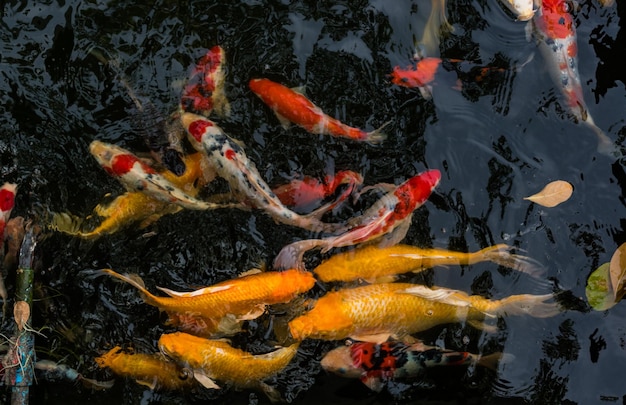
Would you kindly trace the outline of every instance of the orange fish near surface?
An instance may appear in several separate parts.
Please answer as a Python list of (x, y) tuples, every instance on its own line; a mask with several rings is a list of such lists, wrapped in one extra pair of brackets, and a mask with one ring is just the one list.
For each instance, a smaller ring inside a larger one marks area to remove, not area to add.
[(283, 124), (291, 122), (315, 134), (324, 134), (372, 143), (378, 143), (384, 140), (385, 135), (381, 132), (382, 128), (369, 132), (349, 126), (332, 117), (325, 114), (322, 110), (303, 95), (278, 83), (264, 79), (252, 79), (249, 83), (250, 89), (258, 96), (274, 111)]
[(429, 288), (422, 285), (402, 283), (381, 283), (330, 292), (319, 298), (310, 311), (289, 322), (289, 330), (294, 339), (299, 340), (307, 338), (330, 340), (338, 340), (350, 337), (357, 340), (379, 343), (386, 341), (390, 337), (401, 338), (414, 333), (420, 332), (441, 324), (466, 321), (477, 328), (484, 327), (483, 320), (487, 317), (492, 317), (528, 314), (537, 317), (549, 317), (557, 314), (560, 310), (557, 303), (545, 303), (554, 295), (515, 295), (499, 300), (492, 301), (477, 295), (470, 296), (461, 291), (442, 288)]
[(429, 99), (432, 97), (432, 83), (439, 67), (442, 63), (442, 59), (434, 57), (425, 57), (416, 62), (415, 67), (401, 68), (399, 66), (395, 66), (390, 76), (392, 83), (403, 87), (414, 88), (418, 88), (424, 98)]
[(257, 388), (266, 393), (272, 402), (280, 401), (280, 394), (273, 388), (262, 382), (284, 369), (291, 361), (297, 352), (299, 342), (265, 354), (255, 355), (233, 347), (223, 340), (210, 340), (179, 332), (170, 334), (163, 334), (159, 340), (159, 348), (162, 353), (178, 362), (191, 368), (196, 379), (207, 388), (219, 388), (214, 380), (225, 382), (238, 388)]
[(163, 288), (158, 288), (170, 296), (166, 297), (156, 296), (147, 291), (142, 282), (137, 276), (128, 276), (119, 274), (109, 269), (103, 269), (102, 272), (129, 283), (141, 292), (146, 303), (156, 307), (170, 315), (170, 320), (173, 324), (178, 322), (181, 329), (204, 335), (216, 333), (226, 334), (236, 332), (237, 322), (256, 318), (263, 314), (267, 305), (289, 302), (298, 295), (311, 289), (315, 283), (312, 273), (295, 270), (289, 270), (281, 272), (261, 272), (246, 275), (191, 292), (178, 292)]
[(191, 370), (185, 369), (173, 362), (168, 360), (159, 354), (133, 354), (125, 353), (118, 345), (95, 360), (99, 367), (104, 368), (108, 368), (114, 373), (120, 376), (133, 379), (139, 384), (144, 385), (152, 389), (161, 389), (172, 390), (181, 389), (192, 386), (195, 384)]
[(208, 117), (213, 110), (220, 116), (226, 116), (230, 115), (230, 105), (226, 97), (224, 86), (224, 71), (223, 66), (225, 62), (225, 50), (219, 46), (214, 46), (200, 59), (191, 74), (188, 83), (185, 88), (181, 97), (181, 107), (183, 111), (197, 113)]
[(319, 280), (325, 282), (350, 281), (361, 279), (371, 282), (410, 272), (419, 272), (436, 266), (459, 265), (469, 265), (485, 261), (489, 261), (527, 273), (534, 274), (537, 269), (530, 258), (510, 253), (510, 247), (503, 244), (497, 244), (472, 253), (453, 251), (442, 249), (427, 249), (406, 245), (398, 245), (382, 248), (375, 246), (366, 246), (334, 255), (320, 264), (314, 271)]

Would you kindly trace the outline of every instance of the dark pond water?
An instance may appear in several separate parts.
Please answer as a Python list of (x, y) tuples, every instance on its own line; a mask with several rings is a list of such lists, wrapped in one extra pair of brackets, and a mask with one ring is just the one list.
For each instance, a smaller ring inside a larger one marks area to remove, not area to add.
[[(558, 404), (625, 403), (626, 307), (622, 303), (605, 312), (589, 311), (584, 303), (586, 278), (626, 240), (626, 174), (623, 162), (597, 153), (595, 136), (565, 113), (560, 93), (551, 80), (535, 43), (526, 40), (525, 23), (515, 22), (496, 0), (449, 0), (448, 13), (455, 30), (440, 45), (441, 56), (508, 67), (526, 65), (482, 84), (470, 83), (458, 92), (455, 73), (438, 75), (432, 100), (424, 100), (418, 91), (392, 86), (387, 76), (395, 65), (408, 66), (431, 7), (428, 1), (291, 2), (287, 1), (176, 1), (128, 2), (98, 1), (4, 2), (0, 24), (0, 179), (19, 184), (16, 214), (39, 219), (44, 212), (67, 212), (86, 217), (107, 193), (120, 194), (123, 187), (98, 166), (87, 150), (93, 139), (118, 144), (139, 153), (147, 150), (142, 136), (133, 130), (133, 105), (113, 72), (89, 54), (94, 48), (116, 60), (135, 88), (165, 114), (175, 110), (183, 81), (196, 60), (216, 43), (227, 52), (227, 91), (233, 114), (219, 124), (245, 144), (247, 153), (269, 184), (284, 183), (294, 172), (318, 176), (347, 168), (363, 174), (366, 184), (399, 183), (428, 167), (442, 170), (442, 181), (429, 201), (417, 211), (404, 243), (472, 252), (495, 242), (515, 245), (545, 266), (544, 283), (487, 264), (436, 269), (414, 279), (492, 297), (566, 290), (570, 309), (548, 320), (514, 316), (501, 321), (498, 333), (485, 333), (463, 324), (445, 325), (420, 335), (427, 343), (476, 352), (502, 351), (516, 357), (493, 372), (475, 368), (434, 373), (429, 390), (418, 384), (395, 385), (377, 396), (356, 381), (331, 378), (318, 366), (321, 356), (339, 342), (304, 341), (296, 360), (273, 383), (293, 403), (523, 403)], [(308, 236), (304, 231), (276, 224), (261, 212), (226, 211), (184, 212), (165, 217), (144, 231), (133, 227), (96, 241), (83, 241), (56, 232), (40, 242), (36, 255), (37, 285), (33, 324), (45, 334), (36, 338), (38, 357), (61, 361), (91, 378), (111, 378), (92, 359), (114, 344), (131, 346), (140, 352), (154, 352), (159, 335), (169, 332), (157, 310), (142, 304), (136, 291), (112, 280), (86, 277), (82, 271), (106, 267), (143, 276), (152, 291), (156, 285), (182, 290), (226, 280), (263, 262), (270, 263), (283, 245)], [(595, 0), (582, 1), (576, 14), (581, 76), (586, 100), (596, 123), (620, 146), (626, 137), (625, 42), (621, 18), (626, 11), (623, 3), (604, 8)], [(307, 95), (330, 114), (351, 125), (372, 129), (391, 119), (387, 141), (377, 147), (311, 135), (298, 128), (283, 129), (267, 107), (246, 87), (251, 77), (267, 77), (291, 86), (306, 86)], [(265, 403), (261, 394), (228, 390), (155, 393), (122, 378), (108, 391), (96, 392), (75, 384), (40, 380), (32, 389), (32, 403), (206, 403)], [(522, 200), (556, 178), (570, 181), (576, 190), (570, 200), (556, 208), (546, 209)], [(266, 324), (259, 320), (233, 342), (251, 351), (265, 349)], [(6, 320), (3, 333), (10, 334), (11, 324)], [(12, 294), (13, 276), (6, 280)]]

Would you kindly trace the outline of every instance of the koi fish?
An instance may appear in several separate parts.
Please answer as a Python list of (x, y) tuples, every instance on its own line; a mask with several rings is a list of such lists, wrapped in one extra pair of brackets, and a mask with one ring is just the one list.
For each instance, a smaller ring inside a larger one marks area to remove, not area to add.
[(12, 183), (4, 183), (0, 189), (0, 235), (3, 241), (6, 235), (6, 225), (9, 219), (11, 212), (14, 207), (15, 203), (15, 198), (17, 190), (17, 185)]
[(415, 45), (418, 50), (415, 54), (420, 57), (425, 56), (439, 55), (440, 36), (448, 34), (454, 31), (454, 29), (447, 19), (446, 6), (446, 0), (431, 0), (431, 10), (423, 32), (421, 39), (417, 41)]
[(241, 321), (255, 319), (263, 314), (267, 305), (286, 303), (312, 288), (316, 280), (311, 273), (294, 270), (280, 272), (270, 271), (244, 275), (232, 280), (223, 281), (212, 286), (189, 292), (177, 292), (161, 287), (157, 287), (169, 296), (163, 297), (155, 296), (148, 291), (139, 277), (119, 274), (110, 269), (102, 269), (102, 273), (107, 274), (130, 284), (141, 292), (145, 302), (170, 315), (170, 323), (188, 331), (205, 335), (220, 334), (231, 334), (238, 331)]
[(285, 86), (267, 79), (252, 79), (249, 83), (250, 89), (274, 111), (278, 118), (285, 126), (292, 122), (313, 134), (328, 135), (373, 143), (379, 143), (387, 137), (381, 131), (386, 124), (376, 130), (369, 132), (349, 126), (332, 117), (325, 114), (322, 110), (303, 95)]
[(319, 213), (314, 212), (307, 215), (299, 215), (286, 207), (261, 177), (253, 162), (249, 160), (241, 146), (226, 134), (213, 122), (201, 116), (185, 112), (181, 117), (181, 121), (188, 133), (188, 137), (195, 149), (205, 154), (210, 168), (214, 170), (217, 175), (228, 181), (232, 193), (238, 200), (250, 207), (260, 209), (269, 215), (277, 222), (313, 231), (333, 232), (340, 227), (336, 224), (324, 223), (318, 219)]
[(335, 175), (328, 175), (321, 181), (313, 177), (306, 176), (301, 179), (295, 179), (286, 184), (273, 188), (273, 191), (283, 204), (300, 209), (305, 209), (318, 203), (329, 196), (335, 193), (338, 188), (343, 185), (347, 185), (337, 198), (326, 206), (326, 210), (330, 210), (336, 207), (353, 193), (355, 189), (363, 184), (363, 179), (361, 175), (355, 172), (348, 170), (340, 171)]
[(427, 346), (420, 342), (410, 345), (397, 341), (391, 341), (378, 344), (369, 342), (356, 342), (336, 348), (328, 352), (321, 360), (321, 366), (326, 371), (347, 378), (358, 378), (371, 390), (378, 392), (382, 390), (386, 382), (396, 379), (408, 379), (422, 376), (428, 368), (444, 366), (467, 366), (475, 363), (495, 370), (497, 361), (502, 357), (501, 352), (486, 356), (477, 355), (469, 352), (460, 352), (443, 349), (439, 347)]
[(319, 280), (324, 282), (351, 281), (359, 279), (371, 282), (395, 278), (396, 275), (411, 272), (417, 273), (436, 266), (459, 265), (470, 265), (485, 261), (489, 261), (524, 272), (534, 275), (537, 270), (531, 258), (510, 253), (511, 247), (503, 244), (498, 244), (471, 253), (453, 251), (441, 249), (424, 249), (407, 245), (398, 245), (382, 248), (375, 246), (366, 246), (334, 255), (320, 264), (313, 271)]
[(133, 354), (125, 353), (120, 346), (116, 346), (104, 354), (94, 359), (100, 368), (108, 368), (116, 375), (133, 379), (139, 384), (146, 386), (153, 390), (155, 389), (176, 390), (186, 388), (194, 385), (195, 381), (192, 376), (191, 370), (186, 369), (158, 354), (141, 354), (137, 353)]
[[(51, 229), (86, 239), (93, 239), (106, 234), (111, 234), (132, 223), (139, 222), (139, 228), (143, 229), (163, 216), (181, 211), (183, 206), (170, 203), (139, 191), (128, 191), (108, 203), (102, 203), (94, 208), (94, 214), (102, 219), (98, 226), (89, 231), (83, 230), (85, 220), (67, 213), (54, 213), (49, 225)], [(199, 153), (183, 156), (185, 171), (181, 177), (167, 170), (158, 173), (185, 193), (191, 196), (196, 196), (202, 188), (211, 179), (205, 176), (206, 171), (203, 167), (204, 161)]]
[(194, 377), (204, 386), (208, 388), (220, 389), (214, 380), (222, 381), (239, 388), (254, 388), (259, 389), (266, 393), (272, 402), (280, 401), (280, 395), (275, 388), (269, 386), (262, 381), (278, 373), (288, 365), (297, 352), (299, 342), (266, 354), (255, 355), (233, 347), (223, 340), (210, 340), (179, 332), (170, 334), (164, 334), (159, 338), (158, 346), (162, 353), (180, 363), (192, 368)]
[(405, 236), (410, 226), (414, 210), (423, 205), (439, 182), (441, 175), (439, 170), (429, 170), (411, 178), (384, 195), (361, 216), (350, 220), (348, 231), (337, 236), (333, 236), (323, 239), (311, 239), (294, 242), (284, 247), (275, 258), (274, 268), (303, 268), (303, 255), (308, 250), (320, 248), (323, 254), (333, 248), (339, 247), (350, 246), (361, 243), (377, 241), (381, 247), (391, 246), (400, 242)]
[(537, 317), (551, 317), (560, 312), (558, 304), (544, 302), (552, 298), (554, 294), (538, 295), (515, 295), (499, 300), (492, 301), (477, 295), (470, 296), (464, 292), (443, 288), (430, 288), (420, 285), (404, 283), (380, 283), (329, 292), (318, 299), (311, 310), (289, 322), (288, 326), (292, 337), (297, 340), (308, 338), (330, 340), (338, 340), (348, 338), (361, 341), (381, 343), (392, 337), (399, 338), (428, 329), (441, 324), (465, 321), (476, 328), (489, 328), (483, 322), (486, 317), (521, 315), (529, 315)]
[(517, 18), (517, 21), (527, 21), (531, 19), (534, 15), (536, 11), (534, 5), (534, 0), (501, 0), (501, 3), (507, 7)]
[(434, 57), (425, 57), (417, 61), (415, 67), (400, 68), (399, 66), (395, 66), (390, 76), (392, 83), (401, 86), (411, 88), (418, 88), (425, 99), (429, 99), (432, 98), (432, 86), (431, 84), (434, 80), (437, 71), (442, 62), (442, 59)]
[(225, 50), (219, 46), (215, 46), (208, 50), (205, 56), (200, 59), (191, 74), (188, 83), (185, 88), (181, 97), (181, 107), (182, 111), (200, 114), (208, 117), (213, 110), (220, 116), (229, 116), (231, 107), (224, 90), (224, 71), (223, 67), (225, 60)]
[(199, 200), (187, 194), (166, 178), (158, 173), (155, 169), (143, 162), (137, 156), (118, 146), (97, 141), (93, 141), (90, 145), (90, 151), (106, 172), (120, 180), (129, 191), (137, 191), (145, 193), (155, 199), (178, 205), (184, 208), (197, 210), (201, 210), (233, 207), (233, 205), (221, 205)]
[(583, 122), (593, 130), (598, 139), (598, 151), (611, 156), (615, 156), (619, 154), (610, 138), (597, 126), (589, 113), (585, 102), (578, 68), (577, 47), (577, 40), (574, 21), (570, 11), (570, 4), (565, 0), (542, 0), (540, 7), (532, 19), (535, 35), (538, 39), (539, 47), (547, 63), (553, 80), (559, 87), (566, 100), (568, 107), (578, 122)]

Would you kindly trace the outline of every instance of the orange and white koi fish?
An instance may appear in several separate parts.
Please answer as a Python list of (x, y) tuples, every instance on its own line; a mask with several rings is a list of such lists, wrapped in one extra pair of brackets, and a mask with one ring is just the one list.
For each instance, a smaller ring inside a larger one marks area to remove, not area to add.
[(17, 190), (17, 185), (9, 182), (3, 184), (0, 188), (0, 238), (4, 241), (6, 233), (6, 225), (8, 221), (15, 204), (15, 198)]
[(510, 253), (511, 247), (503, 244), (493, 245), (478, 251), (469, 253), (453, 251), (442, 249), (425, 249), (413, 246), (399, 245), (382, 248), (375, 246), (366, 246), (337, 254), (324, 261), (313, 270), (319, 280), (324, 282), (351, 281), (360, 279), (372, 282), (394, 278), (398, 275), (409, 272), (417, 273), (436, 266), (461, 265), (469, 265), (485, 261), (489, 261), (524, 272), (534, 275), (537, 271), (537, 267), (531, 259), (527, 257)]
[(296, 270), (259, 272), (242, 276), (232, 280), (223, 281), (212, 286), (189, 292), (178, 292), (159, 287), (157, 288), (169, 295), (165, 297), (155, 296), (148, 291), (139, 277), (119, 274), (109, 269), (103, 269), (102, 272), (128, 283), (140, 291), (146, 303), (156, 307), (170, 315), (170, 322), (188, 331), (204, 335), (221, 334), (229, 334), (237, 331), (241, 321), (254, 319), (263, 314), (267, 305), (286, 303), (313, 287), (316, 278), (310, 273)]
[(223, 48), (219, 46), (215, 46), (208, 50), (205, 56), (200, 59), (191, 74), (188, 83), (185, 88), (181, 97), (181, 107), (183, 111), (200, 114), (208, 117), (213, 110), (220, 116), (230, 116), (230, 105), (226, 96), (224, 88), (224, 71), (223, 66), (225, 62), (225, 52)]
[(412, 88), (418, 88), (423, 97), (426, 99), (432, 98), (432, 86), (431, 84), (434, 80), (437, 71), (442, 62), (442, 59), (435, 57), (425, 57), (416, 62), (415, 67), (401, 68), (399, 66), (395, 66), (390, 76), (393, 83), (400, 86)]
[(155, 199), (178, 205), (184, 208), (197, 210), (201, 210), (233, 207), (233, 205), (221, 205), (199, 200), (187, 194), (150, 166), (143, 162), (136, 156), (130, 152), (118, 146), (94, 140), (90, 145), (90, 151), (106, 172), (120, 180), (129, 191), (137, 191), (147, 194)]
[(275, 259), (274, 268), (303, 268), (303, 255), (308, 250), (321, 248), (322, 254), (336, 247), (352, 246), (356, 244), (377, 241), (380, 246), (389, 246), (399, 243), (405, 236), (411, 224), (413, 211), (425, 203), (440, 180), (441, 174), (439, 170), (429, 170), (411, 178), (384, 195), (361, 216), (348, 221), (349, 230), (342, 234), (322, 239), (313, 239), (297, 241), (286, 246), (281, 250)]
[(443, 288), (429, 288), (421, 285), (402, 283), (379, 283), (348, 289), (343, 289), (330, 292), (318, 299), (311, 310), (289, 322), (289, 329), (293, 338), (297, 340), (308, 338), (330, 340), (338, 340), (350, 337), (356, 340), (379, 343), (386, 341), (389, 337), (402, 338), (444, 323), (467, 322), (476, 328), (486, 328), (483, 322), (486, 317), (521, 315), (529, 315), (537, 317), (551, 317), (560, 312), (558, 304), (544, 302), (554, 297), (552, 294), (542, 295), (515, 295), (499, 300), (492, 301), (477, 295), (470, 296), (464, 292)]
[(223, 340), (210, 340), (179, 332), (170, 334), (164, 334), (159, 338), (158, 346), (162, 353), (183, 365), (192, 369), (194, 377), (207, 388), (220, 388), (215, 381), (222, 381), (237, 388), (248, 388), (259, 389), (266, 393), (272, 402), (280, 402), (280, 395), (275, 388), (269, 386), (262, 381), (280, 372), (289, 364), (297, 352), (299, 342), (265, 354), (255, 355), (233, 347)]
[(273, 188), (273, 191), (283, 204), (302, 210), (306, 209), (320, 203), (324, 199), (335, 193), (340, 186), (347, 185), (337, 198), (326, 206), (327, 211), (336, 207), (351, 195), (357, 188), (363, 184), (363, 179), (361, 175), (355, 172), (348, 170), (336, 172), (336, 175), (328, 175), (321, 181), (313, 177), (306, 176), (301, 179), (295, 179), (286, 184)]
[(336, 348), (328, 352), (321, 360), (321, 366), (326, 371), (345, 378), (358, 378), (369, 388), (377, 392), (381, 391), (387, 382), (398, 379), (413, 379), (421, 377), (428, 368), (446, 366), (467, 366), (476, 364), (494, 369), (503, 354), (499, 353), (483, 356), (467, 352), (460, 352), (448, 350), (439, 347), (427, 346), (419, 342), (410, 345), (399, 341), (390, 341), (378, 344), (370, 342), (356, 342)]
[(336, 224), (324, 223), (318, 219), (319, 214), (314, 212), (307, 215), (299, 215), (286, 207), (261, 177), (253, 162), (249, 160), (241, 146), (233, 139), (228, 136), (221, 128), (211, 121), (201, 116), (185, 112), (180, 118), (189, 135), (189, 139), (195, 149), (205, 154), (209, 168), (229, 183), (232, 193), (237, 200), (250, 207), (260, 209), (269, 215), (277, 222), (317, 232), (321, 231), (332, 232), (340, 227)]
[(116, 375), (133, 379), (139, 384), (146, 386), (153, 390), (158, 389), (173, 390), (182, 389), (193, 386), (195, 383), (191, 370), (186, 369), (167, 359), (160, 354), (153, 354), (127, 353), (123, 351), (121, 347), (117, 346), (95, 359), (96, 362), (100, 368), (108, 368)]
[(584, 123), (592, 129), (598, 138), (598, 151), (615, 157), (618, 153), (614, 144), (611, 140), (595, 123), (589, 112), (583, 96), (583, 92), (578, 68), (577, 49), (577, 39), (574, 20), (570, 12), (570, 3), (565, 0), (541, 0), (541, 6), (535, 14), (532, 20), (535, 34), (538, 40), (540, 49), (546, 61), (549, 65), (550, 73), (555, 84), (559, 86), (562, 93), (565, 97), (568, 107), (578, 121)]
[(527, 21), (534, 17), (535, 11), (535, 5), (533, 0), (501, 0), (501, 3), (507, 7), (517, 18), (518, 21)]
[[(156, 198), (140, 191), (129, 191), (106, 203), (101, 203), (93, 209), (95, 216), (102, 218), (98, 226), (85, 230), (85, 219), (66, 213), (54, 213), (49, 227), (57, 231), (87, 239), (93, 239), (103, 235), (111, 234), (133, 223), (139, 223), (139, 229), (143, 229), (165, 215), (181, 211), (183, 207)], [(204, 160), (199, 153), (183, 156), (185, 171), (182, 176), (178, 176), (171, 172), (166, 170), (158, 172), (165, 178), (188, 195), (195, 197), (210, 179), (205, 177), (202, 165)]]
[(310, 133), (330, 135), (337, 137), (342, 137), (372, 143), (378, 143), (384, 140), (385, 136), (381, 131), (385, 124), (379, 129), (369, 132), (349, 126), (332, 117), (325, 114), (322, 110), (303, 95), (278, 83), (264, 79), (252, 79), (249, 83), (250, 89), (268, 105), (275, 113), (283, 125), (291, 122), (305, 129)]

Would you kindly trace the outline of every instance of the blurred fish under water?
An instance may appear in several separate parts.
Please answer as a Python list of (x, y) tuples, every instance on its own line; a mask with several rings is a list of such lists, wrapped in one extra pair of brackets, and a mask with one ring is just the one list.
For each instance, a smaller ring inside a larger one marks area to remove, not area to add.
[[(0, 21), (0, 180), (19, 189), (1, 209), (7, 228), (3, 233), (3, 306), (17, 309), (3, 318), (3, 377), (32, 365), (38, 378), (23, 384), (5, 377), (0, 396), (7, 403), (19, 387), (35, 403), (303, 403), (604, 403), (626, 398), (621, 379), (625, 310), (619, 301), (604, 311), (594, 311), (583, 298), (588, 276), (625, 241), (626, 176), (622, 156), (624, 137), (623, 4), (593, 0), (576, 6), (560, 0), (522, 1), (409, 0), (325, 3), (259, 1), (180, 4), (163, 0), (153, 3), (87, 2), (6, 3)], [(34, 301), (24, 314), (18, 279), (25, 268), (16, 259), (26, 220), (43, 227), (32, 261)], [(565, 180), (574, 191), (553, 206), (525, 198), (555, 180)], [(25, 329), (34, 336), (36, 359), (12, 362), (25, 355), (11, 335)], [(133, 288), (96, 275), (106, 274), (130, 284)], [(358, 381), (334, 378), (331, 373), (348, 375)], [(156, 285), (167, 297), (150, 293)]]

